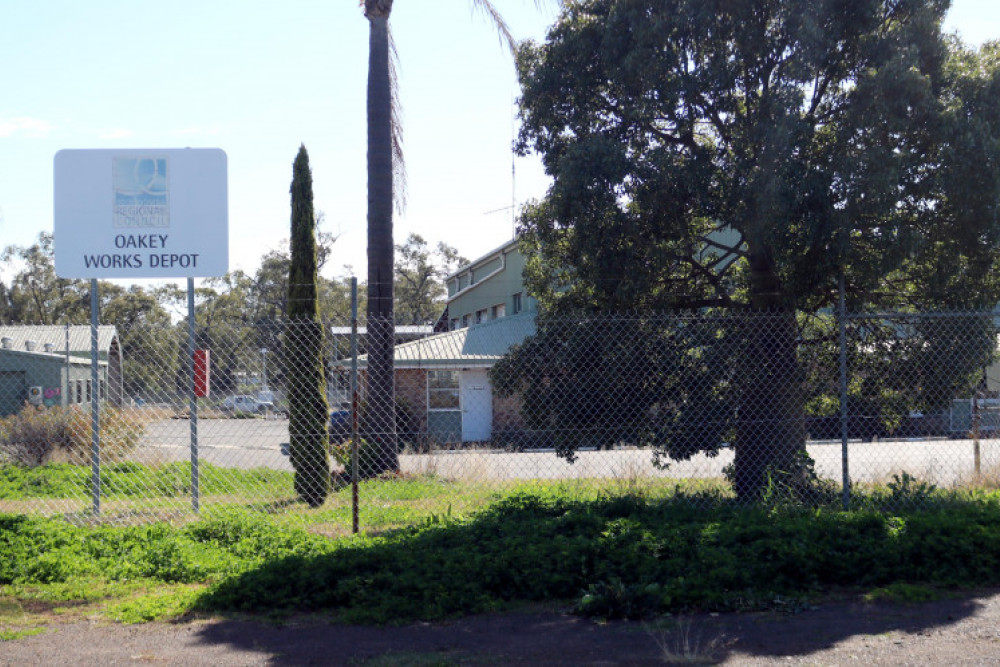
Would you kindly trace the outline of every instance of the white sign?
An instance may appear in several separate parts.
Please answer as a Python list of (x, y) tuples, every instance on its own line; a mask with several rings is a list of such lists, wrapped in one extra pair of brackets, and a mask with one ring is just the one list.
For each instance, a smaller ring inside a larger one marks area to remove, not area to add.
[(228, 206), (226, 153), (219, 149), (189, 149), (61, 150), (54, 158), (54, 231), (55, 271), (62, 278), (164, 278), (221, 276), (228, 271)]

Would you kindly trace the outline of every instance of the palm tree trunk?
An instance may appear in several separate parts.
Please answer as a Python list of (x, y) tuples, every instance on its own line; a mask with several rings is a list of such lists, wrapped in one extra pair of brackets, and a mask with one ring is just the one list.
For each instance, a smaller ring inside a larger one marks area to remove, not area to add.
[(392, 95), (390, 77), (388, 11), (370, 13), (369, 69), (367, 94), (368, 170), (368, 299), (367, 307), (368, 365), (367, 408), (365, 418), (366, 435), (379, 450), (376, 458), (378, 470), (361, 471), (366, 476), (388, 471), (397, 471), (399, 466), (396, 442), (393, 364), (393, 270), (394, 266), (393, 221)]

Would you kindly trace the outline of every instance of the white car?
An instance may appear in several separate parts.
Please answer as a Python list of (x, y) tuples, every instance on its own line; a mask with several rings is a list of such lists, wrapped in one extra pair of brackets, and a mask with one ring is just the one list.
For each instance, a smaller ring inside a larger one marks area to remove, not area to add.
[(272, 402), (262, 401), (251, 395), (235, 395), (226, 398), (219, 406), (222, 411), (235, 414), (265, 414), (267, 411), (275, 409)]

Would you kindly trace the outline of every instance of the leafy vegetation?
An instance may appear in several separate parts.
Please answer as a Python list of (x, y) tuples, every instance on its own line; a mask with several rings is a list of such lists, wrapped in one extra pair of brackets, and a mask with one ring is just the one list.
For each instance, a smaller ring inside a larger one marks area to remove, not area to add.
[[(501, 394), (525, 394), (526, 421), (548, 421), (587, 432), (588, 440), (564, 442), (563, 451), (619, 436), (594, 429), (597, 422), (621, 423), (663, 449), (665, 456), (683, 458), (694, 448), (711, 453), (725, 440), (736, 452), (731, 478), (739, 497), (755, 501), (775, 469), (797, 475), (803, 471), (808, 396), (801, 391), (811, 346), (823, 340), (802, 325), (835, 305), (842, 279), (849, 309), (991, 309), (1000, 299), (998, 200), (1000, 118), (990, 104), (1000, 84), (996, 42), (972, 51), (940, 30), (947, 3), (934, 0), (728, 2), (720, 0), (582, 0), (566, 5), (543, 43), (522, 42), (517, 53), (521, 86), (519, 151), (539, 153), (553, 182), (544, 199), (527, 205), (519, 220), (527, 288), (540, 302), (539, 334), (516, 350)], [(915, 406), (891, 412), (939, 409), (956, 396), (969, 396), (995, 354), (995, 326), (985, 318), (959, 332), (942, 323), (914, 325), (913, 345), (878, 342), (897, 327), (861, 324), (855, 357), (867, 358), (863, 368), (891, 367), (893, 380), (869, 380), (852, 391), (861, 398), (893, 397), (901, 386), (923, 385)], [(643, 345), (626, 348), (619, 337), (606, 338), (594, 314), (707, 311), (739, 314), (740, 322), (716, 325), (716, 339), (688, 342), (686, 328), (635, 320), (625, 334)], [(697, 409), (715, 417), (704, 435), (688, 426)], [(581, 330), (560, 326), (559, 315), (585, 321)], [(594, 369), (583, 383), (576, 374), (583, 363)], [(910, 382), (910, 368), (922, 370), (920, 383)]]
[(284, 356), (288, 380), (290, 450), (290, 460), (295, 472), (295, 490), (312, 508), (322, 505), (329, 493), (330, 471), (328, 451), (328, 417), (330, 412), (326, 394), (323, 354), (324, 328), (319, 318), (317, 294), (317, 253), (315, 231), (316, 221), (313, 209), (312, 175), (305, 146), (301, 145), (293, 166), (293, 178), (291, 186), (291, 257), (288, 282), (288, 329), (285, 336)]
[[(168, 498), (182, 497), (190, 494), (191, 470), (190, 462), (181, 462), (152, 466), (129, 462), (103, 464), (101, 471), (101, 492), (105, 498), (148, 498), (152, 495)], [(0, 466), (0, 500), (47, 498), (80, 498), (90, 496), (91, 468), (87, 466), (55, 463), (36, 467)], [(202, 461), (199, 465), (200, 493), (207, 495), (230, 493), (236, 489), (249, 498), (280, 498), (292, 495), (292, 477), (290, 473), (263, 468), (236, 470), (220, 467)]]
[[(483, 491), (476, 503), (455, 509), (443, 501), (455, 492), (439, 494), (434, 511), (408, 512), (409, 525), (382, 533), (335, 538), (323, 535), (325, 522), (348, 519), (337, 507), (310, 513), (297, 523), (284, 516), (241, 510), (211, 512), (189, 525), (76, 526), (59, 519), (0, 514), (0, 583), (5, 601), (45, 600), (54, 605), (83, 605), (125, 622), (138, 622), (190, 613), (322, 611), (351, 622), (390, 623), (482, 612), (528, 601), (557, 602), (585, 615), (634, 618), (679, 611), (795, 608), (832, 590), (866, 590), (873, 599), (923, 600), (939, 589), (1000, 584), (1000, 494), (960, 494), (895, 482), (894, 488), (864, 495), (853, 512), (784, 502), (750, 507), (715, 493), (594, 495), (587, 487), (544, 486), (503, 496)], [(418, 497), (441, 482), (413, 480), (400, 484), (400, 512), (407, 496)], [(921, 497), (921, 505), (890, 511), (901, 492)], [(395, 484), (372, 479), (365, 484)]]

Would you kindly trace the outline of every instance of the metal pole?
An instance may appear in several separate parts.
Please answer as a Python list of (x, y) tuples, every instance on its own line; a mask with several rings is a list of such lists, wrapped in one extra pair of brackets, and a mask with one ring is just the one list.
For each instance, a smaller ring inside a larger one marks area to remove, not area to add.
[(981, 474), (980, 420), (980, 413), (978, 397), (979, 391), (978, 386), (974, 392), (971, 402), (972, 432), (974, 455), (974, 473), (978, 481)]
[(261, 348), (260, 352), (262, 357), (262, 372), (261, 391), (269, 391), (267, 376), (267, 364), (266, 360), (268, 351), (267, 348)]
[[(100, 470), (100, 442), (99, 429), (100, 425), (98, 388), (99, 376), (99, 360), (98, 337), (99, 315), (98, 284), (97, 279), (92, 279), (90, 288), (91, 296), (91, 388), (90, 392), (91, 404), (92, 460), (92, 508), (95, 516), (100, 514), (101, 489)], [(67, 368), (67, 379), (69, 372)]]
[(850, 500), (850, 488), (848, 438), (849, 434), (848, 423), (847, 363), (846, 318), (845, 282), (843, 271), (839, 276), (838, 317), (839, 339), (839, 352), (841, 428), (842, 470), (842, 504), (845, 511), (849, 510)]
[(352, 502), (352, 529), (355, 534), (359, 532), (359, 490), (358, 486), (359, 444), (358, 411), (359, 407), (358, 394), (358, 326), (357, 277), (351, 277), (351, 359), (351, 393), (352, 399), (351, 464)]
[(194, 363), (195, 347), (195, 333), (196, 329), (195, 316), (194, 281), (190, 276), (187, 280), (188, 312), (188, 350), (187, 359), (189, 375), (189, 402), (191, 481), (192, 508), (195, 513), (199, 513), (200, 505), (199, 480), (198, 429), (198, 413), (197, 398), (195, 392), (195, 367)]

